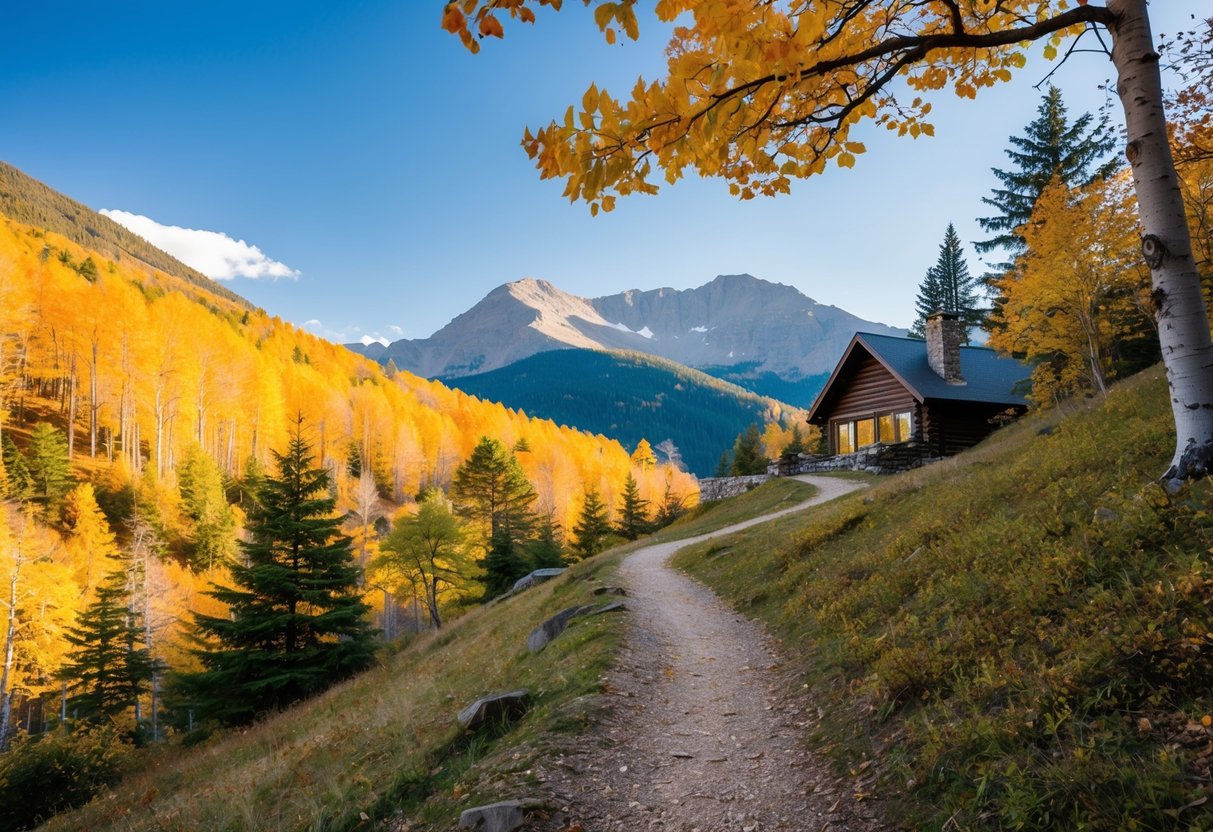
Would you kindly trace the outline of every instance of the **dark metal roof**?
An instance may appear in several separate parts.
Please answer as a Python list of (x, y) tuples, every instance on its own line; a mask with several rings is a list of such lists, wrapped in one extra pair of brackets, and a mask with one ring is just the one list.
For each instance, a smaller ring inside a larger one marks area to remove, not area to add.
[(856, 333), (836, 368), (810, 410), (809, 421), (814, 421), (820, 409), (831, 396), (832, 390), (844, 366), (857, 347), (870, 354), (901, 382), (918, 401), (942, 400), (1025, 406), (1029, 368), (1015, 359), (1000, 356), (990, 348), (966, 346), (961, 347), (960, 364), (964, 384), (949, 384), (929, 367), (925, 340), (898, 337), (861, 332)]

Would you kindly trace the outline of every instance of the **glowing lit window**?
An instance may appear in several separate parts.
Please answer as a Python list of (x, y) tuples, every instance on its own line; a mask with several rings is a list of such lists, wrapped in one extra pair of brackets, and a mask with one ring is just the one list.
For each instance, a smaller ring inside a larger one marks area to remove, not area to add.
[(854, 451), (853, 428), (853, 423), (840, 423), (836, 425), (837, 439), (837, 453), (842, 454), (850, 453)]
[(878, 416), (878, 437), (880, 442), (885, 443), (893, 443), (898, 441), (895, 430), (895, 420), (892, 414)]
[(899, 440), (903, 442), (909, 441), (913, 438), (912, 417), (911, 412), (903, 412), (895, 415)]
[(876, 443), (876, 423), (874, 419), (868, 419), (858, 420), (855, 424), (856, 447), (860, 448)]

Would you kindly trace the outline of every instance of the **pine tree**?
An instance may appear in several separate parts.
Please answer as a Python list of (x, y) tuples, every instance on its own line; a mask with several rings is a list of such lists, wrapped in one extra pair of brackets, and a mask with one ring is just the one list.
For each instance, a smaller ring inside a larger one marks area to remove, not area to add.
[(490, 536), (485, 557), (476, 563), (483, 569), (483, 575), (478, 578), (485, 586), (482, 601), (487, 602), (510, 590), (515, 582), (529, 573), (529, 564), (523, 556), (519, 545), (503, 530), (499, 530)]
[(457, 511), (470, 520), (481, 523), (486, 532), (486, 540), (503, 535), (515, 547), (521, 546), (529, 537), (534, 524), (531, 506), (537, 499), (537, 495), (514, 456), (499, 441), (483, 436), (469, 458), (455, 473), (452, 486), (452, 495)]
[(970, 275), (960, 240), (953, 225), (949, 222), (936, 264), (928, 270), (921, 285), (915, 304), (918, 316), (911, 328), (911, 336), (924, 337), (926, 317), (939, 310), (954, 313), (969, 327), (981, 325), (983, 313), (979, 305), (979, 279)]
[(179, 489), (186, 514), (192, 522), (190, 533), (190, 565), (196, 569), (212, 569), (215, 565), (228, 562), (236, 551), (236, 522), (226, 498), (222, 477), (217, 465), (198, 445), (189, 448), (177, 469)]
[(12, 499), (22, 501), (31, 499), (34, 493), (34, 482), (26, 458), (7, 435), (0, 439), (0, 450), (7, 476), (7, 483), (4, 492), (0, 495)]
[(791, 439), (781, 452), (783, 456), (794, 455), (804, 453), (806, 449), (802, 432), (798, 423), (794, 423), (792, 427)]
[(46, 422), (36, 424), (31, 436), (28, 457), (28, 468), (33, 487), (33, 497), (42, 502), (48, 513), (56, 510), (72, 485), (67, 440), (63, 433)]
[[(1005, 151), (1013, 165), (1011, 170), (992, 169), (1001, 185), (982, 201), (998, 211), (995, 215), (977, 220), (983, 229), (994, 234), (992, 238), (974, 243), (978, 252), (985, 254), (1002, 249), (1012, 258), (1024, 250), (1023, 238), (1018, 229), (1028, 221), (1038, 198), (1055, 175), (1069, 186), (1086, 185), (1095, 180), (1109, 177), (1121, 164), (1114, 155), (1115, 137), (1105, 118), (1096, 121), (1088, 112), (1072, 122), (1068, 120), (1060, 89), (1050, 85), (1038, 109), (1038, 116), (1026, 127), (1024, 136), (1009, 137), (1011, 147)], [(995, 267), (1001, 272), (1007, 271), (1011, 264), (1003, 263)]]
[(721, 452), (722, 453), (713, 474), (714, 477), (727, 477), (732, 476), (733, 462), (728, 449)]
[(596, 489), (585, 491), (583, 506), (577, 523), (573, 529), (576, 539), (573, 545), (574, 551), (582, 558), (589, 557), (603, 551), (612, 532), (605, 503)]
[(528, 550), (531, 569), (558, 568), (566, 565), (560, 527), (551, 517), (546, 517), (537, 528), (535, 538)]
[(748, 476), (766, 473), (767, 461), (762, 452), (761, 435), (757, 424), (751, 424), (736, 440), (733, 451), (732, 475), (737, 476)]
[(620, 506), (618, 531), (626, 540), (635, 540), (641, 535), (647, 532), (650, 526), (648, 511), (649, 501), (642, 499), (640, 493), (638, 484), (634, 476), (629, 471), (625, 484)]
[(139, 618), (130, 608), (126, 571), (116, 569), (97, 588), (95, 600), (79, 615), (76, 626), (69, 629), (66, 640), (75, 647), (62, 671), (72, 691), (72, 707), (76, 716), (84, 721), (98, 723), (120, 717), (149, 686), (155, 669), (153, 660), (143, 644)]
[(686, 506), (683, 498), (674, 491), (671, 477), (667, 479), (662, 501), (657, 511), (654, 521), (657, 528), (662, 528), (674, 522), (686, 512)]
[(251, 541), (241, 544), (247, 563), (231, 565), (232, 588), (214, 585), (209, 594), (229, 607), (230, 616), (194, 615), (204, 647), (195, 651), (205, 670), (181, 678), (184, 697), (208, 716), (229, 724), (245, 723), (260, 713), (289, 705), (369, 666), (373, 660), (373, 632), (367, 624), (368, 607), (359, 598), (358, 579), (350, 539), (340, 533), (341, 517), (334, 516), (335, 500), (329, 495), (330, 479), (326, 468), (313, 468), (310, 446), (302, 437), (301, 419), (285, 453), (274, 452), (277, 474), (264, 478), (246, 526)]

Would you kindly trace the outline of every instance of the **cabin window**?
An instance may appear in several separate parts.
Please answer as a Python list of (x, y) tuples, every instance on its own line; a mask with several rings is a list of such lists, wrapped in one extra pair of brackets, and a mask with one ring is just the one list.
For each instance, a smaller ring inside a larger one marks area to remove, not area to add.
[(852, 453), (855, 449), (854, 440), (854, 423), (850, 422), (836, 424), (837, 438), (837, 453), (842, 454)]
[(855, 422), (856, 430), (856, 448), (862, 448), (876, 443), (876, 424), (875, 419), (869, 418), (859, 420)]
[(848, 454), (878, 442), (889, 444), (909, 441), (913, 439), (913, 426), (912, 413), (908, 411), (896, 413), (882, 414), (868, 418), (845, 422), (835, 423), (836, 439), (836, 454)]
[(878, 429), (879, 441), (889, 443), (898, 441), (896, 437), (896, 424), (894, 414), (886, 414), (878, 417)]

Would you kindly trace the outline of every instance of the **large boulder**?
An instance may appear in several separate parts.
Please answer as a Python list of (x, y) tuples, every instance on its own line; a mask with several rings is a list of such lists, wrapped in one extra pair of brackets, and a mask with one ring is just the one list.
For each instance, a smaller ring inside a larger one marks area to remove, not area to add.
[(529, 634), (527, 641), (528, 650), (532, 653), (539, 653), (553, 640), (565, 630), (572, 619), (593, 609), (593, 605), (580, 605), (563, 610), (545, 621)]
[(521, 689), (509, 692), (489, 695), (476, 700), (460, 711), (457, 716), (458, 723), (467, 731), (475, 731), (485, 724), (503, 719), (514, 719), (526, 712), (529, 706), (529, 690)]
[(510, 591), (512, 594), (529, 588), (559, 575), (565, 571), (565, 568), (548, 568), (538, 569), (519, 579), (514, 583)]

